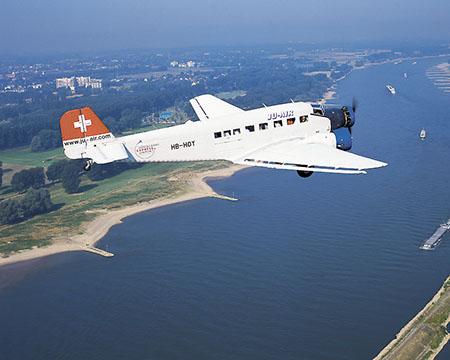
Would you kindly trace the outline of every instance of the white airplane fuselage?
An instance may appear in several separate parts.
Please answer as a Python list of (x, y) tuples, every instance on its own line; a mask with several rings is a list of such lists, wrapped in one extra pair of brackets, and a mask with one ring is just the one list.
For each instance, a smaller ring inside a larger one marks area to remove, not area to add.
[[(306, 143), (309, 141), (318, 142), (334, 146), (336, 141), (334, 134), (330, 133), (330, 120), (324, 117), (312, 115), (313, 110), (310, 104), (304, 103), (288, 103), (248, 111), (238, 114), (205, 121), (189, 121), (184, 124), (121, 137), (115, 139), (124, 144), (126, 148), (136, 161), (143, 162), (218, 160), (228, 160), (234, 162), (257, 150), (280, 141), (292, 139), (298, 139)], [(308, 116), (304, 123), (299, 121), (300, 116)], [(288, 125), (288, 119), (294, 119), (292, 124)]]

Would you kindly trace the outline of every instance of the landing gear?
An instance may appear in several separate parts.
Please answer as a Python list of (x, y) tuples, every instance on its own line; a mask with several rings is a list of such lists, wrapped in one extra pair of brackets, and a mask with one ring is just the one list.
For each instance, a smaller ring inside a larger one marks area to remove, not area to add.
[(311, 176), (313, 173), (313, 171), (309, 171), (297, 170), (297, 174), (301, 177), (303, 178), (307, 178)]
[(87, 160), (84, 166), (83, 165), (83, 169), (86, 171), (89, 171), (91, 168), (94, 162), (92, 162), (94, 161), (90, 159), (88, 160)]

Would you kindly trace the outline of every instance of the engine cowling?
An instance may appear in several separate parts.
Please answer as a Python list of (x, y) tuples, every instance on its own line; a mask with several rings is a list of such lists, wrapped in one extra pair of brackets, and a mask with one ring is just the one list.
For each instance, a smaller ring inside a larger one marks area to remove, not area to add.
[(336, 148), (346, 151), (351, 149), (352, 145), (352, 140), (351, 129), (355, 122), (355, 115), (354, 110), (346, 106), (340, 107), (330, 107), (324, 109), (324, 115), (330, 120), (331, 130), (334, 134), (336, 138)]
[(331, 126), (331, 130), (333, 130), (344, 127), (350, 128), (354, 125), (355, 121), (355, 115), (350, 108), (346, 106), (340, 107), (332, 107), (324, 109), (324, 115), (330, 120)]
[(336, 146), (338, 149), (346, 151), (351, 149), (352, 145), (352, 136), (350, 132), (350, 129), (346, 127), (342, 127), (337, 129), (333, 130), (333, 132), (336, 138)]

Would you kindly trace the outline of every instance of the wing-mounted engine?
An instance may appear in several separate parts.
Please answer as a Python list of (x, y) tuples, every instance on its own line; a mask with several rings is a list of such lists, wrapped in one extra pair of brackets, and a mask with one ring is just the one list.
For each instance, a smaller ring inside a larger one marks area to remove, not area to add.
[(323, 111), (324, 116), (330, 120), (331, 130), (334, 134), (336, 138), (336, 145), (338, 149), (347, 151), (351, 149), (352, 145), (352, 127), (355, 123), (355, 117), (356, 105), (354, 100), (351, 108), (346, 106), (338, 107), (325, 107)]

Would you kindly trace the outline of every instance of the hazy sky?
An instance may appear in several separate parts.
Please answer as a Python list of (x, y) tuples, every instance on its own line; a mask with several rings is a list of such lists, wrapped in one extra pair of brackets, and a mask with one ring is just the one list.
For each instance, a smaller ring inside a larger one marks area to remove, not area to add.
[(332, 41), (379, 40), (450, 40), (450, 0), (239, 0), (46, 0), (0, 0), (0, 53), (19, 53), (80, 51), (140, 48), (171, 47), (198, 45), (224, 45), (255, 44), (294, 41), (328, 42)]

